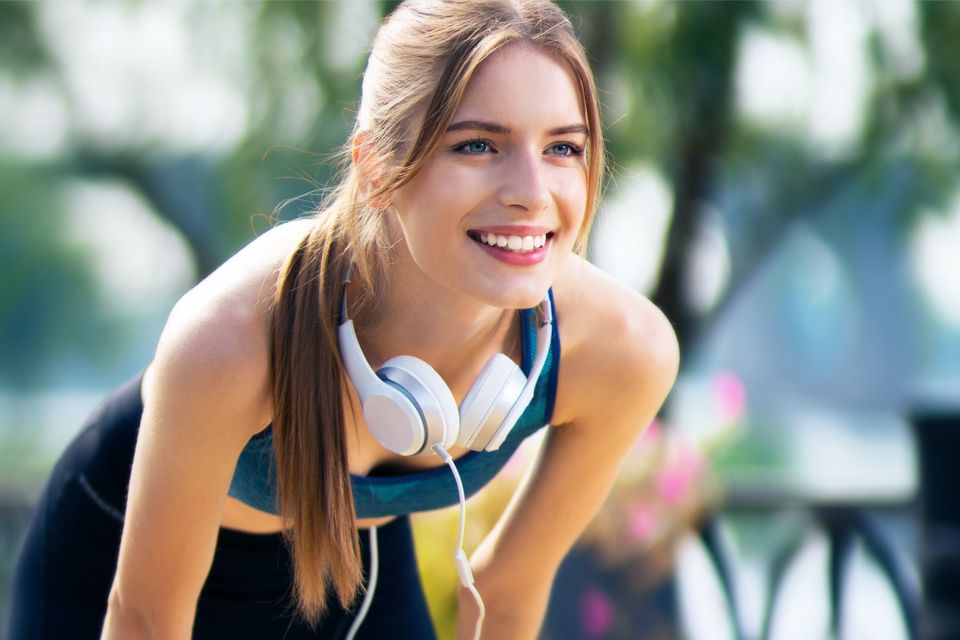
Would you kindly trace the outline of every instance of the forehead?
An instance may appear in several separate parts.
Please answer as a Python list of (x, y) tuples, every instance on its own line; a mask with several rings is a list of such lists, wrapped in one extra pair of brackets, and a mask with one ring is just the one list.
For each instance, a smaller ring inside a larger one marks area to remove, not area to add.
[(498, 50), (480, 64), (467, 86), (463, 99), (454, 116), (453, 121), (468, 119), (491, 121), (513, 128), (525, 128), (550, 129), (584, 122), (582, 99), (575, 76), (567, 63), (558, 56), (544, 49), (528, 43), (513, 43)]

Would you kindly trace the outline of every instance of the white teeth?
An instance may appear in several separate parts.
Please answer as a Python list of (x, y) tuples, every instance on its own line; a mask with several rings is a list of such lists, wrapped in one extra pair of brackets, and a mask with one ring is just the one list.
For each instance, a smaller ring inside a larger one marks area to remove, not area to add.
[(546, 245), (546, 234), (542, 234), (534, 236), (512, 236), (499, 235), (492, 233), (484, 234), (479, 234), (480, 241), (490, 246), (495, 247), (504, 248), (517, 253), (533, 251)]

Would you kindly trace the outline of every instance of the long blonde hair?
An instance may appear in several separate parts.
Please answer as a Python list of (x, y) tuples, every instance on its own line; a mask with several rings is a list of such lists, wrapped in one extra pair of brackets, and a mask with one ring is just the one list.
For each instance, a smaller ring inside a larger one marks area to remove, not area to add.
[[(382, 222), (384, 211), (375, 205), (410, 180), (421, 168), (447, 128), (477, 67), (492, 54), (510, 43), (527, 42), (554, 54), (568, 66), (578, 85), (589, 130), (587, 211), (576, 244), (582, 253), (599, 196), (604, 168), (604, 150), (595, 82), (585, 55), (565, 14), (548, 0), (406, 0), (384, 21), (375, 38), (363, 78), (362, 95), (353, 135), (342, 151), (341, 179), (316, 216), (314, 228), (292, 254), (282, 270), (271, 318), (271, 370), (273, 381), (273, 423), (280, 513), (292, 526), (284, 532), (293, 557), (295, 597), (299, 610), (308, 621), (316, 622), (325, 609), (330, 588), (345, 608), (353, 601), (363, 578), (347, 455), (345, 417), (346, 380), (335, 332), (348, 264), (368, 293), (373, 283), (383, 283), (388, 252)], [(365, 151), (363, 174), (349, 161), (354, 137), (361, 132)]]

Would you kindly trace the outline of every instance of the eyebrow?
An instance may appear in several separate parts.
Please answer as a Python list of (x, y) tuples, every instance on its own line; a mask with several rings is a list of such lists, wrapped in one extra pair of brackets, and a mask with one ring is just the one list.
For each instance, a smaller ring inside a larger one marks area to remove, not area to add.
[[(495, 123), (477, 120), (465, 120), (459, 121), (448, 126), (447, 132), (452, 132), (464, 130), (480, 130), (495, 134), (499, 134), (503, 135), (511, 133), (511, 128)], [(547, 135), (554, 136), (575, 133), (580, 133), (589, 136), (589, 131), (585, 124), (580, 123), (569, 125), (554, 128), (547, 131)]]

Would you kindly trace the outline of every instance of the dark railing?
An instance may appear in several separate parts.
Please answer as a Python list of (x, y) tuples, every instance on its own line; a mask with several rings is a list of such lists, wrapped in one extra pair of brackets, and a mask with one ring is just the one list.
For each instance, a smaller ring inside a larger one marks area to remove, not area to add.
[(955, 640), (960, 637), (960, 410), (953, 408), (960, 399), (960, 394), (954, 392), (935, 402), (927, 402), (924, 409), (914, 413), (912, 419), (919, 457), (919, 504), (922, 522), (919, 551), (924, 596), (919, 624), (921, 640)]
[[(918, 475), (916, 495), (905, 499), (881, 501), (857, 500), (820, 503), (799, 496), (777, 495), (768, 491), (733, 492), (720, 511), (709, 515), (699, 528), (700, 538), (711, 559), (723, 589), (732, 626), (737, 640), (752, 640), (741, 617), (742, 610), (734, 584), (734, 560), (719, 534), (719, 523), (724, 514), (774, 512), (800, 507), (827, 537), (829, 550), (827, 585), (830, 632), (834, 638), (840, 638), (846, 607), (844, 587), (857, 541), (876, 564), (894, 594), (910, 640), (960, 640), (960, 412), (951, 405), (926, 403), (923, 410), (915, 411), (911, 419), (917, 450)], [(782, 588), (787, 571), (800, 550), (803, 540), (795, 540), (778, 551), (768, 570), (768, 585), (762, 619), (756, 640), (770, 640), (772, 622), (781, 602)], [(911, 553), (905, 553), (876, 521), (875, 514), (886, 511), (898, 513), (911, 521), (917, 533), (915, 561), (919, 583), (908, 569)], [(959, 398), (949, 398), (954, 404)]]
[[(909, 560), (877, 523), (873, 514), (881, 510), (907, 514), (913, 510), (912, 503), (894, 502), (881, 503), (863, 501), (856, 503), (833, 502), (826, 504), (809, 503), (803, 506), (816, 528), (825, 533), (828, 541), (829, 556), (826, 583), (829, 608), (829, 630), (833, 638), (840, 638), (846, 602), (845, 584), (851, 568), (855, 543), (859, 540), (868, 557), (874, 561), (895, 595), (910, 640), (917, 640), (920, 598), (919, 588), (908, 569)], [(737, 640), (771, 640), (772, 626), (778, 608), (782, 606), (783, 587), (787, 573), (803, 547), (804, 537), (793, 538), (776, 551), (767, 569), (766, 591), (760, 627), (756, 635), (749, 632), (741, 613), (743, 609), (735, 584), (735, 561), (721, 534), (720, 520), (726, 515), (759, 514), (772, 515), (786, 508), (796, 509), (797, 499), (767, 493), (761, 497), (757, 495), (732, 495), (726, 502), (722, 511), (711, 514), (702, 521), (698, 531), (700, 539), (712, 562), (724, 592), (731, 627)]]
[(8, 611), (10, 581), (12, 577), (13, 567), (31, 512), (30, 500), (18, 494), (5, 494), (0, 491), (0, 637), (2, 637), (6, 626)]

